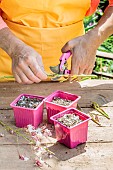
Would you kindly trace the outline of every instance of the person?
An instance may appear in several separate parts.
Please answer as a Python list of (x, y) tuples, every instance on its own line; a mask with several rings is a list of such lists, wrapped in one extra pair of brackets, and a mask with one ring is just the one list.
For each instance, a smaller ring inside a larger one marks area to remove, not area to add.
[(91, 74), (94, 66), (95, 61), (96, 51), (100, 44), (108, 37), (113, 33), (113, 0), (109, 0), (109, 5), (95, 28), (85, 34), (84, 33), (84, 28), (83, 21), (84, 17), (93, 14), (97, 8), (100, 0), (80, 0), (82, 1), (74, 0), (71, 1), (67, 0), (47, 0), (43, 1), (37, 0), (0, 0), (1, 17), (0, 18), (0, 77), (5, 76), (9, 76), (13, 75), (18, 83), (26, 84), (39, 83), (39, 82), (47, 79), (47, 75), (46, 72), (50, 72), (49, 67), (53, 66), (58, 64), (61, 54), (71, 50), (72, 54), (71, 61), (71, 74)]

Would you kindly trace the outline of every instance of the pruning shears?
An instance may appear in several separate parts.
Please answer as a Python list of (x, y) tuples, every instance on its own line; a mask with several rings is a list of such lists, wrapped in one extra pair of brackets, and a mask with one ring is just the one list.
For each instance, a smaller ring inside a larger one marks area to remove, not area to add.
[(67, 52), (62, 54), (59, 60), (61, 62), (56, 66), (50, 66), (50, 70), (54, 73), (62, 75), (64, 75), (62, 74), (66, 75), (71, 73), (71, 70), (68, 70), (68, 66), (67, 61), (68, 59), (71, 55), (71, 51), (69, 51)]
[(70, 78), (69, 77), (71, 78), (71, 81), (82, 79), (87, 78), (93, 77), (97, 77), (98, 76), (90, 75), (72, 75), (70, 76), (71, 72), (72, 71), (68, 69), (68, 65), (67, 61), (72, 54), (71, 51), (69, 51), (67, 52), (62, 54), (59, 60), (61, 62), (56, 66), (50, 66), (50, 70), (55, 74), (53, 78), (50, 79), (53, 81), (57, 81), (61, 79), (62, 77), (63, 81), (62, 79), (61, 82), (66, 81)]

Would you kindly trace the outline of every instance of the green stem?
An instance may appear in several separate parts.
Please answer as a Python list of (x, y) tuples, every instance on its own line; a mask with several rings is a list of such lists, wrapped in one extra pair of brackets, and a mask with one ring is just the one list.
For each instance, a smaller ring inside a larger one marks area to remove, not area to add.
[(14, 76), (4, 76), (0, 77), (0, 79), (3, 79), (14, 78)]
[[(5, 123), (0, 120), (0, 124), (4, 127), (6, 127), (4, 128), (8, 131), (14, 131), (12, 132), (16, 133), (17, 136), (21, 136), (22, 137), (26, 140), (31, 143), (31, 141), (33, 145), (34, 144), (36, 143), (32, 140), (31, 140), (23, 135), (23, 134), (20, 133), (16, 130), (15, 130), (9, 126), (5, 124)], [(45, 151), (47, 151), (49, 154), (56, 155), (46, 147), (45, 149), (44, 147)], [(18, 139), (17, 138), (17, 140), (18, 140)]]
[(92, 102), (92, 107), (95, 109), (105, 117), (108, 119), (110, 119), (109, 115), (102, 109), (100, 107), (96, 102)]
[(12, 132), (16, 133), (16, 135), (23, 137), (26, 141), (30, 142), (34, 142), (33, 141), (26, 137), (22, 134), (16, 130), (15, 130), (9, 126), (4, 123), (0, 120), (0, 124), (4, 127), (6, 127), (4, 128), (8, 131), (14, 131)]

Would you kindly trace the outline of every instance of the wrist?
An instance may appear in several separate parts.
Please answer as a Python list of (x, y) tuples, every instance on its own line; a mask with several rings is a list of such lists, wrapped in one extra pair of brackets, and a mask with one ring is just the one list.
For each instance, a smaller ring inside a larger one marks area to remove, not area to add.
[(99, 21), (95, 28), (88, 32), (90, 39), (91, 39), (95, 40), (93, 41), (95, 44), (96, 47), (97, 45), (100, 46), (109, 36), (113, 34), (113, 7), (109, 7), (105, 12), (104, 14)]
[(102, 43), (100, 31), (99, 33), (98, 29), (95, 28), (86, 33), (88, 35), (88, 39), (90, 42), (90, 43), (93, 47), (93, 49), (94, 47), (96, 51), (97, 49), (101, 44)]
[(2, 48), (11, 58), (12, 53), (14, 52), (17, 47), (18, 46), (24, 43), (16, 37), (10, 30), (10, 29), (6, 27), (6, 28), (1, 29), (0, 32), (0, 48)]

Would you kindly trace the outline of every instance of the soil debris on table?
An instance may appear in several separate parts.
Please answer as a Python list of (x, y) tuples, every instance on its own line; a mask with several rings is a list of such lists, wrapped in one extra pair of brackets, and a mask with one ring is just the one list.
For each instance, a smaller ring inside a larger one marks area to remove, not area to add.
[(31, 108), (35, 109), (42, 101), (42, 100), (43, 99), (39, 98), (34, 97), (36, 98), (32, 98), (25, 96), (23, 96), (17, 101), (16, 106), (18, 106), (27, 108)]
[(83, 121), (78, 117), (80, 116), (73, 114), (66, 114), (64, 115), (56, 120), (59, 120), (57, 121), (68, 127), (71, 127), (78, 124), (79, 123)]
[(64, 99), (63, 99), (59, 97), (54, 97), (52, 100), (53, 103), (66, 106), (70, 105), (73, 101), (72, 100)]

